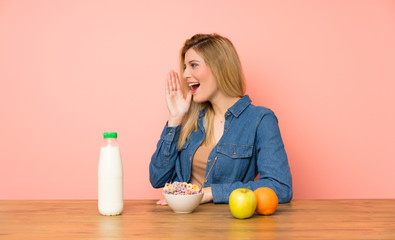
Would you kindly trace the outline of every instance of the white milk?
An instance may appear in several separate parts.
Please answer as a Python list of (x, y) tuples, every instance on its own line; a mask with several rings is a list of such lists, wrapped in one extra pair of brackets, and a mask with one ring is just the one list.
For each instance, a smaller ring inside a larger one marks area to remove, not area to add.
[(118, 215), (122, 213), (123, 207), (123, 174), (121, 157), (120, 153), (120, 149), (116, 141), (116, 138), (104, 138), (104, 142), (101, 148), (99, 161), (98, 174), (98, 206), (99, 212), (103, 215)]

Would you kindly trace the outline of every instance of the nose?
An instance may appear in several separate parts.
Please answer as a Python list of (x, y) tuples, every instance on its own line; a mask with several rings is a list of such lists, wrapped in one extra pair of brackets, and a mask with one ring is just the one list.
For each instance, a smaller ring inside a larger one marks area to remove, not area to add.
[(187, 79), (187, 78), (191, 77), (191, 75), (189, 71), (189, 69), (190, 68), (186, 67), (183, 72), (183, 78)]

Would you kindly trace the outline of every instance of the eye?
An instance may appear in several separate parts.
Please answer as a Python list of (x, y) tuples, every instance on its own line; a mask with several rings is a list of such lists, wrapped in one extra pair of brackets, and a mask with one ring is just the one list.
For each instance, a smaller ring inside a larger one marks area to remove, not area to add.
[(183, 68), (184, 71), (186, 69), (186, 65), (184, 63)]
[(191, 67), (194, 68), (199, 65), (195, 63), (191, 63)]

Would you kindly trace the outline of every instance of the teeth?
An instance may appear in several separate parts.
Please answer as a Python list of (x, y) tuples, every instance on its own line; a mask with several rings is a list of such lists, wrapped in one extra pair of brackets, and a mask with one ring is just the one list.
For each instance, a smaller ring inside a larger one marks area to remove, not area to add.
[(188, 86), (190, 87), (195, 85), (199, 85), (199, 83), (189, 83)]

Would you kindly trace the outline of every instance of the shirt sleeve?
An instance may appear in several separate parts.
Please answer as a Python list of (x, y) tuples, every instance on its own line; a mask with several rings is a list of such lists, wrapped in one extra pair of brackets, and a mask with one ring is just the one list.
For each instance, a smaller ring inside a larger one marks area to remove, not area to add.
[(293, 193), (292, 188), (292, 179), (288, 160), (280, 132), (277, 119), (274, 113), (271, 111), (268, 113), (264, 114), (258, 125), (257, 129), (255, 145), (256, 162), (259, 178), (257, 181), (252, 181), (245, 183), (237, 182), (226, 184), (212, 184), (213, 201), (216, 203), (228, 203), (229, 196), (234, 189), (241, 188), (249, 188), (252, 190), (262, 187), (268, 187), (275, 191), (281, 203), (289, 202), (292, 198)]
[(155, 188), (159, 188), (164, 186), (168, 182), (173, 182), (176, 176), (175, 166), (177, 158), (179, 157), (177, 146), (178, 139), (180, 134), (181, 124), (176, 127), (168, 127), (167, 123), (161, 134), (159, 141), (158, 141), (156, 150), (152, 156), (151, 161), (149, 167), (149, 172), (151, 185)]

